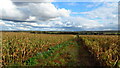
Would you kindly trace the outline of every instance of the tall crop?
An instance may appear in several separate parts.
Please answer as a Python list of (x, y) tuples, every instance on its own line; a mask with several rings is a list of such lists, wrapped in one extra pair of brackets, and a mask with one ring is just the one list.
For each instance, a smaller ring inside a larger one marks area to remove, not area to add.
[(20, 32), (22, 33), (8, 32), (3, 32), (2, 45), (3, 57), (2, 55), (3, 61), (3, 65), (13, 65), (11, 64), (18, 65), (24, 65), (23, 63), (30, 58), (36, 55), (37, 53), (47, 51), (50, 47), (55, 46), (59, 44), (72, 38), (74, 37), (71, 35), (57, 35), (41, 34), (36, 34), (24, 33)]
[(91, 53), (96, 57), (97, 57), (97, 59), (101, 61), (101, 63), (105, 64), (105, 65), (113, 67), (118, 66), (120, 66), (120, 44), (119, 46), (120, 41), (120, 40), (119, 40), (117, 35), (84, 35), (86, 36), (81, 36), (83, 40), (84, 40), (86, 45)]

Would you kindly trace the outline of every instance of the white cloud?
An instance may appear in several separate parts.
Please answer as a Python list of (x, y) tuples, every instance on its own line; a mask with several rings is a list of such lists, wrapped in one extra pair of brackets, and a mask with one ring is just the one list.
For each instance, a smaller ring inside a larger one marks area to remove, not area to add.
[(120, 0), (13, 0), (11, 1), (18, 2), (118, 2)]
[(61, 9), (56, 8), (51, 2), (52, 1), (48, 2), (46, 2), (50, 0), (41, 0), (41, 3), (28, 3), (24, 5), (18, 6), (11, 2), (13, 1), (9, 0), (2, 0), (4, 1), (0, 2), (0, 6), (1, 10), (0, 8), (0, 13), (2, 13), (0, 16), (1, 17), (5, 19), (21, 20), (25, 20), (29, 21), (36, 20), (41, 20), (43, 21), (53, 19), (59, 17), (68, 17), (70, 13), (70, 10), (67, 10), (63, 8)]
[(37, 27), (51, 27), (51, 25), (45, 24), (33, 23), (29, 23), (25, 22), (21, 24), (23, 25), (27, 25)]
[(11, 0), (14, 2), (52, 2), (56, 0), (54, 0)]
[(92, 28), (97, 28), (102, 27), (104, 26), (97, 21), (93, 20), (91, 20), (86, 18), (80, 17), (71, 17), (69, 21), (72, 21), (68, 23), (75, 27), (82, 27), (83, 29)]
[(17, 29), (22, 30), (29, 30), (29, 28), (23, 27), (16, 27)]
[(44, 31), (45, 30), (48, 31), (46, 30), (51, 31), (64, 31), (66, 29), (60, 28), (62, 29), (56, 28), (44, 28), (40, 29)]
[(29, 16), (29, 18), (25, 20), (28, 21), (35, 21), (36, 19), (36, 17), (34, 16)]
[[(50, 3), (30, 3), (20, 6), (15, 5), (9, 0), (4, 0), (8, 2), (5, 2), (0, 4), (0, 7), (1, 5), (3, 9), (0, 10), (0, 12), (3, 12), (3, 18), (12, 19), (20, 20), (33, 21), (38, 21), (36, 22), (31, 23), (27, 22), (21, 22), (5, 21), (0, 21), (0, 26), (3, 26), (3, 29), (13, 30), (17, 29), (15, 30), (76, 30), (74, 29), (80, 30), (84, 29), (85, 30), (95, 30), (99, 28), (99, 29), (103, 29), (103, 30), (115, 28), (118, 24), (117, 15), (117, 3), (105, 3), (105, 5), (94, 10), (89, 12), (85, 12), (81, 14), (83, 14), (87, 15), (88, 16), (84, 18), (84, 17), (77, 16), (75, 17), (70, 16), (71, 12), (70, 10), (67, 10), (63, 8), (62, 9), (56, 8), (53, 4), (49, 2)], [(72, 14), (79, 14), (77, 13), (79, 12), (75, 12)], [(58, 27), (59, 28), (54, 28), (54, 27)], [(101, 19), (96, 19), (99, 18)], [(68, 28), (63, 28), (66, 27)], [(26, 13), (27, 12), (29, 13)], [(95, 19), (97, 20), (94, 20)], [(101, 21), (103, 22), (100, 22)], [(53, 28), (50, 28), (51, 27)]]
[(94, 10), (87, 12), (83, 12), (80, 14), (84, 14), (88, 17), (87, 18), (91, 19), (95, 19), (94, 20), (99, 22), (104, 25), (105, 28), (111, 28), (109, 29), (116, 28), (117, 30), (118, 24), (118, 3), (114, 2), (112, 3), (104, 2), (104, 5)]
[(0, 19), (2, 16), (2, 18), (11, 19), (22, 19), (24, 15), (20, 12), (14, 4), (9, 0), (2, 0), (4, 1), (0, 2), (0, 13), (3, 13), (0, 15)]
[(4, 25), (5, 23), (5, 21), (4, 23), (1, 19), (0, 21), (0, 25)]
[(71, 11), (69, 10), (67, 10), (63, 8), (62, 9), (58, 9), (58, 12), (59, 16), (68, 17), (70, 16)]
[(81, 12), (88, 15), (89, 15), (90, 18), (94, 18), (99, 17), (104, 19), (110, 17), (116, 17), (118, 8), (118, 3), (109, 3), (105, 2), (104, 5), (92, 11), (88, 12)]
[(102, 29), (105, 30), (114, 30), (112, 29)]
[(69, 2), (71, 3), (67, 3), (67, 5), (71, 6), (75, 6), (80, 5), (76, 2)]
[[(30, 10), (34, 10), (29, 12), (31, 12), (31, 15), (35, 16), (40, 20), (48, 20), (53, 18), (62, 17), (68, 17), (70, 13), (70, 11), (63, 8), (64, 9), (57, 9), (53, 4), (49, 3), (38, 3), (40, 4), (36, 3), (30, 3), (28, 6)], [(35, 8), (30, 8), (33, 7)]]

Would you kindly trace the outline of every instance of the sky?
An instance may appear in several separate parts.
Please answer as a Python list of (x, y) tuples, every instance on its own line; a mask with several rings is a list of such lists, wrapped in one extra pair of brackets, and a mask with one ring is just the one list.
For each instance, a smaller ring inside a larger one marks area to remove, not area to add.
[(83, 0), (85, 1), (79, 0), (73, 0), (75, 1), (69, 0), (38, 0), (40, 1), (34, 0), (35, 1), (31, 0), (27, 1), (27, 0), (20, 1), (14, 0), (2, 0), (4, 1), (0, 2), (0, 30), (9, 30), (7, 31), (15, 30), (40, 31), (99, 31), (114, 30), (118, 30), (118, 0), (106, 0), (108, 1), (100, 0)]

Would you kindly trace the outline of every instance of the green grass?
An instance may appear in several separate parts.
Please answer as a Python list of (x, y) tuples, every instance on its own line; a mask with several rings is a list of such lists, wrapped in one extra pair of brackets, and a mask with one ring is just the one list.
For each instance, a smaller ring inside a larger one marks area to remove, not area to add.
[[(64, 42), (53, 47), (51, 47), (48, 49), (48, 51), (43, 52), (36, 54), (37, 55), (27, 60), (27, 61), (25, 61), (25, 65), (36, 65), (36, 64), (39, 64), (39, 62), (37, 60), (43, 59), (42, 60), (49, 59), (49, 60), (53, 60), (60, 56), (60, 55), (63, 54), (64, 52), (61, 51), (64, 51), (65, 48), (70, 45), (74, 45), (75, 43), (71, 42), (72, 40), (69, 40), (69, 41)], [(49, 59), (49, 57), (54, 57)], [(64, 60), (60, 59), (61, 61), (64, 61)], [(54, 62), (48, 63), (50, 64)], [(44, 63), (46, 63), (45, 61)], [(61, 48), (62, 48), (62, 49)], [(58, 51), (59, 51), (59, 52)], [(57, 52), (58, 52), (58, 53)]]

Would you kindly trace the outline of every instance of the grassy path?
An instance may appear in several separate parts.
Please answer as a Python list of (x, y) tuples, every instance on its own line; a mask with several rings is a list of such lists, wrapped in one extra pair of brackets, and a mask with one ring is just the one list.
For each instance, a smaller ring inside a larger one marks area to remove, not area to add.
[(84, 41), (78, 37), (78, 38), (73, 39), (75, 40), (70, 40), (55, 46), (56, 47), (53, 47), (49, 48), (49, 50), (45, 52), (43, 52), (39, 54), (38, 54), (35, 56), (31, 58), (26, 61), (25, 62), (25, 66), (26, 64), (29, 65), (37, 66), (35, 65), (40, 66), (84, 66), (82, 67), (87, 66), (95, 66), (99, 64), (97, 63), (96, 62), (90, 54), (86, 47), (85, 48)]
[(85, 47), (84, 42), (79, 38), (75, 39), (75, 40), (77, 44), (78, 45), (68, 46), (65, 51), (71, 55), (71, 61), (70, 61), (65, 65), (68, 66), (84, 66), (82, 67), (91, 66), (99, 66), (99, 63), (95, 60), (94, 59), (91, 55), (87, 49), (87, 47)]

